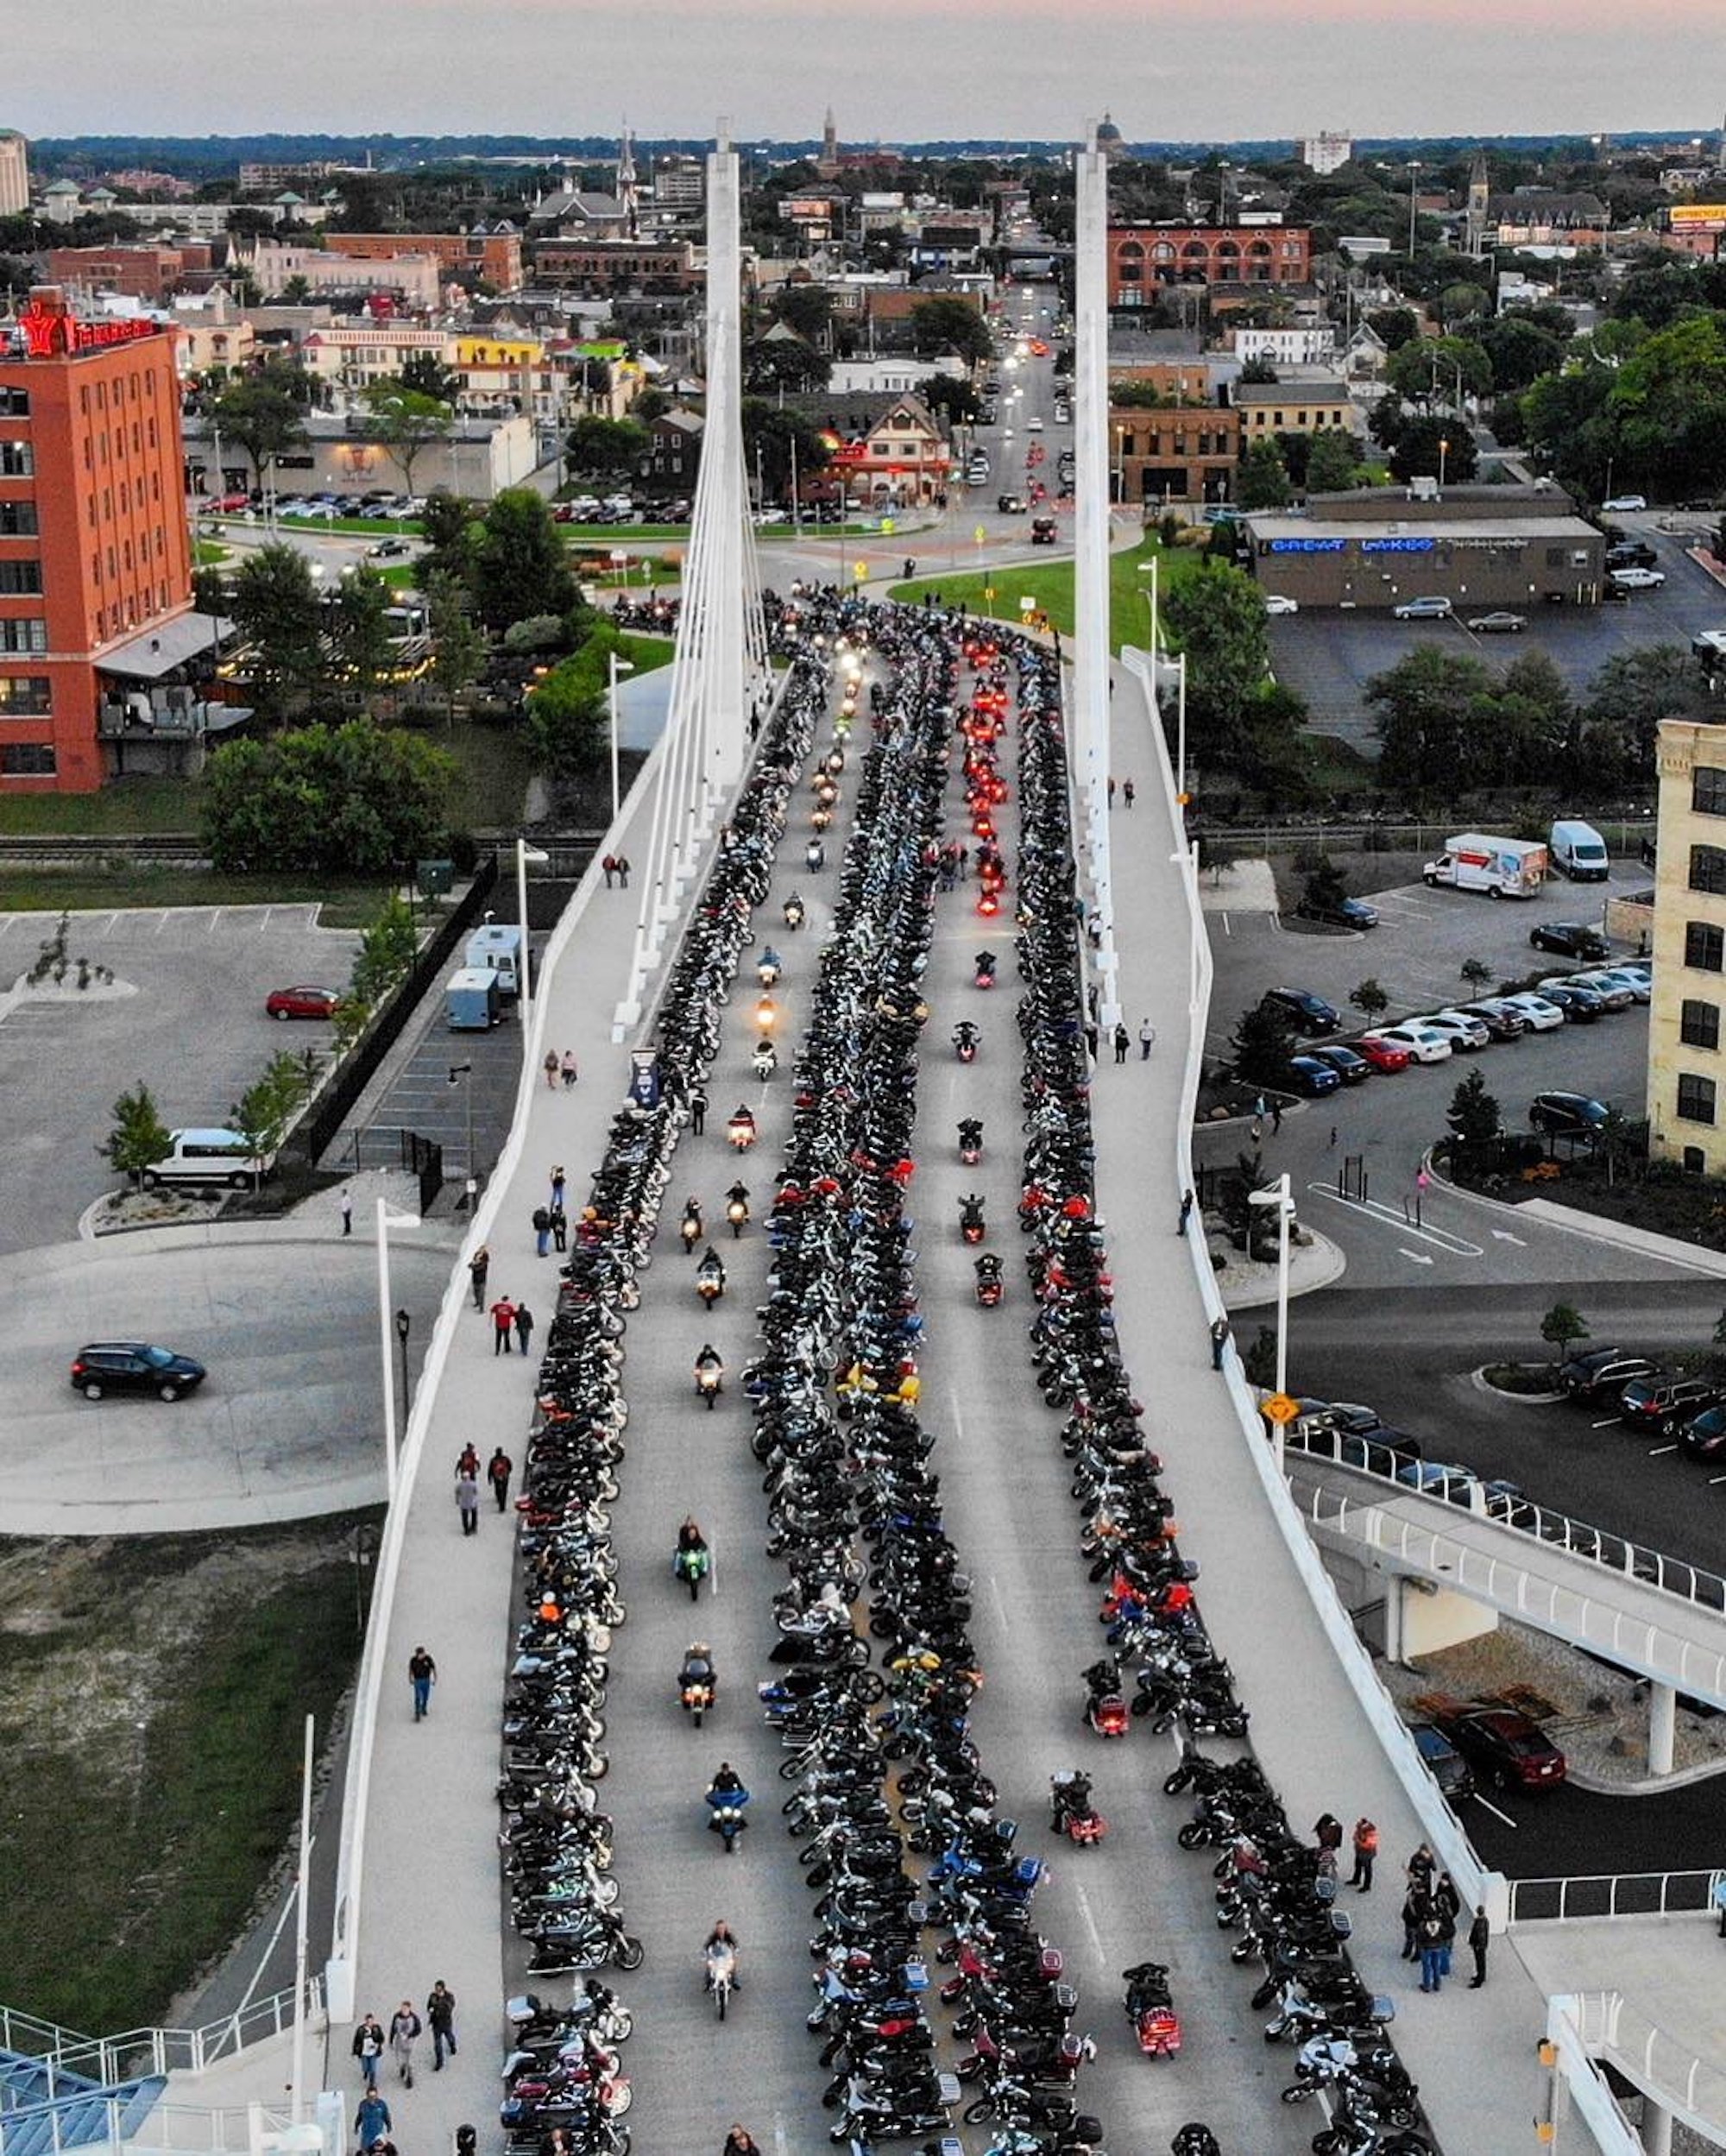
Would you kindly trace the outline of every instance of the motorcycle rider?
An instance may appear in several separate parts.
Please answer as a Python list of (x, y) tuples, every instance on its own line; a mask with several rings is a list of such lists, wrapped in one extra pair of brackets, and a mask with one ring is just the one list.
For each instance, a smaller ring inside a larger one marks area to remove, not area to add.
[[(697, 1522), (690, 1516), (685, 1518), (678, 1531), (676, 1553), (678, 1557), (693, 1553), (705, 1555), (708, 1550), (708, 1545)], [(709, 1361), (719, 1362), (720, 1359), (710, 1346), (704, 1346), (696, 1360), (697, 1369), (701, 1368)]]
[(686, 1247), (693, 1251), (696, 1243), (701, 1239), (703, 1232), (703, 1217), (698, 1199), (692, 1194), (686, 1200), (679, 1231)]
[(985, 1201), (984, 1196), (973, 1191), (961, 1197), (958, 1202), (961, 1226), (981, 1226), (983, 1222)]
[(1051, 1776), (1051, 1830), (1061, 1832), (1069, 1818), (1085, 1819), (1091, 1813), (1092, 1781), (1082, 1771), (1074, 1769)]
[(974, 1269), (979, 1283), (985, 1285), (999, 1284), (1004, 1267), (999, 1255), (992, 1252), (986, 1252), (975, 1261)]
[(973, 1118), (961, 1120), (957, 1125), (959, 1143), (961, 1150), (980, 1152), (983, 1142), (983, 1123), (981, 1119)]
[(758, 975), (763, 978), (763, 986), (770, 986), (773, 983), (765, 978), (770, 974), (776, 979), (783, 970), (783, 961), (780, 955), (771, 943), (764, 946), (758, 958)]
[(727, 1277), (722, 1260), (714, 1245), (709, 1243), (697, 1266), (697, 1283), (704, 1279), (715, 1281), (721, 1293), (725, 1286)]
[(686, 1650), (679, 1674), (678, 1686), (680, 1693), (693, 1686), (706, 1686), (712, 1698), (716, 1702), (717, 1684), (716, 1671), (708, 1643), (701, 1640), (691, 1642)]
[(707, 1795), (725, 1797), (745, 1788), (745, 1785), (728, 1762), (722, 1761), (708, 1787)]
[(1082, 1672), (1082, 1679), (1087, 1688), (1087, 1706), (1106, 1697), (1119, 1695), (1121, 1681), (1119, 1666), (1113, 1657), (1106, 1656)]
[(980, 1037), (979, 1030), (975, 1024), (967, 1019), (957, 1024), (953, 1031), (952, 1040), (955, 1050), (974, 1049)]
[(748, 1188), (740, 1179), (729, 1187), (726, 1194), (728, 1207), (740, 1203), (747, 1213), (750, 1199), (750, 1192)]
[(740, 1990), (739, 1970), (740, 1957), (738, 1944), (727, 1922), (723, 1919), (716, 1920), (703, 1945), (703, 1954), (707, 1970), (706, 1989), (712, 1989), (715, 1965), (729, 1957), (731, 1983), (734, 1990)]

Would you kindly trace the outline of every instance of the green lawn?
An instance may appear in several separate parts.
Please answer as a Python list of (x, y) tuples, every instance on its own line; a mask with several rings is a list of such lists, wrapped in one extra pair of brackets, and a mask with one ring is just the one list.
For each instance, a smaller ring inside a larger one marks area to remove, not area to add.
[[(1070, 557), (958, 575), (925, 577), (891, 586), (887, 596), (895, 600), (917, 601), (928, 590), (938, 591), (945, 602), (963, 604), (973, 613), (1016, 623), (1021, 617), (1021, 600), (1029, 598), (1064, 636), (1071, 636), (1075, 627), (1074, 565)], [(1124, 641), (1145, 646), (1150, 638), (1149, 577), (1137, 564), (1158, 558), (1160, 593), (1165, 595), (1174, 583), (1198, 572), (1201, 556), (1196, 549), (1166, 548), (1149, 535), (1142, 543), (1110, 556), (1111, 647), (1118, 652)]]
[(99, 792), (88, 795), (16, 795), (0, 797), (0, 835), (194, 834), (199, 825), (197, 783), (173, 778), (135, 777), (115, 781)]
[(375, 879), (260, 873), (254, 875), (224, 874), (189, 868), (138, 867), (117, 860), (109, 867), (55, 870), (0, 867), (0, 911), (91, 911), (178, 907), (318, 904), (324, 926), (358, 929), (370, 924), (386, 895), (386, 886)]

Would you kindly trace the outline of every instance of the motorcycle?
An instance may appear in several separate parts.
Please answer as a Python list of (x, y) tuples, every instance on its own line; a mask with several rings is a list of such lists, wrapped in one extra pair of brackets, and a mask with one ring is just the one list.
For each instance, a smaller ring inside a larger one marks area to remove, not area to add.
[(1128, 1987), (1124, 2002), (1125, 2013), (1133, 2025), (1141, 2052), (1147, 2057), (1171, 2057), (1181, 2048), (1181, 2024), (1172, 2005), (1165, 1965), (1147, 1962), (1124, 1972)]
[(726, 2018), (728, 2002), (735, 1986), (735, 1954), (734, 1950), (721, 1942), (715, 1942), (705, 1951), (705, 1988), (714, 1996), (718, 2018), (722, 2021)]
[(974, 1166), (980, 1161), (983, 1146), (983, 1125), (980, 1119), (967, 1119), (958, 1124), (959, 1155), (961, 1164)]
[(967, 1020), (954, 1027), (951, 1038), (957, 1057), (961, 1063), (969, 1064), (976, 1060), (980, 1038), (978, 1029)]
[(725, 1268), (710, 1247), (698, 1264), (696, 1280), (696, 1291), (706, 1306), (710, 1307), (723, 1295), (726, 1282)]
[(716, 1359), (697, 1361), (695, 1369), (695, 1383), (697, 1396), (702, 1400), (707, 1409), (711, 1411), (722, 1390), (724, 1371), (723, 1362)]
[(759, 984), (763, 990), (770, 990), (778, 983), (783, 970), (782, 960), (772, 945), (764, 948), (758, 960), (756, 968)]
[(734, 1150), (740, 1153), (746, 1152), (755, 1142), (757, 1134), (755, 1119), (746, 1108), (740, 1107), (727, 1121), (727, 1138)]
[(994, 954), (986, 951), (979, 953), (975, 961), (973, 974), (973, 987), (980, 990), (991, 989), (994, 984), (997, 962)]
[(773, 1075), (778, 1068), (777, 1052), (772, 1041), (764, 1037), (757, 1043), (751, 1055), (751, 1071), (757, 1080), (765, 1082)]
[(750, 1218), (750, 1210), (746, 1195), (738, 1188), (728, 1194), (726, 1214), (734, 1239), (740, 1238), (741, 1232)]
[(986, 1232), (983, 1200), (973, 1195), (960, 1201), (960, 1228), (962, 1239), (966, 1244), (973, 1246), (984, 1241)]
[(982, 1308), (995, 1308), (1001, 1302), (1004, 1292), (1001, 1259), (993, 1253), (986, 1253), (975, 1264), (977, 1302)]
[(1128, 1733), (1131, 1720), (1127, 1702), (1118, 1694), (1093, 1695), (1087, 1702), (1086, 1712), (1087, 1723), (1095, 1734), (1106, 1738), (1123, 1737)]
[[(819, 839), (811, 839), (805, 846), (803, 856), (806, 871), (811, 873), (820, 873), (825, 867), (825, 853), (823, 845)], [(817, 810), (816, 814), (825, 816), (826, 811)]]
[(733, 1853), (739, 1836), (748, 1827), (743, 1811), (750, 1801), (750, 1791), (741, 1787), (724, 1791), (710, 1787), (706, 1794), (706, 1802), (709, 1809), (708, 1830), (721, 1836), (727, 1855)]
[(797, 894), (793, 893), (786, 898), (782, 908), (783, 917), (787, 926), (794, 931), (801, 929), (806, 917), (806, 910), (803, 903)]
[(1088, 1777), (1078, 1770), (1068, 1770), (1051, 1776), (1051, 1830), (1066, 1837), (1076, 1845), (1089, 1846), (1101, 1841), (1107, 1831), (1107, 1824), (1091, 1801), (1092, 1785)]
[(703, 1217), (699, 1204), (692, 1198), (686, 1202), (678, 1232), (685, 1250), (692, 1255), (697, 1243), (702, 1239), (704, 1232)]
[(695, 1727), (702, 1727), (704, 1716), (714, 1707), (716, 1699), (716, 1684), (711, 1664), (702, 1657), (693, 1656), (686, 1661), (679, 1676), (679, 1695), (683, 1710), (690, 1715)]
[[(692, 1602), (697, 1599), (700, 1582), (707, 1576), (710, 1567), (710, 1554), (706, 1545), (698, 1543), (691, 1546), (679, 1546), (673, 1554), (673, 1576), (688, 1585)], [(697, 1365), (697, 1386), (701, 1384), (702, 1366)]]

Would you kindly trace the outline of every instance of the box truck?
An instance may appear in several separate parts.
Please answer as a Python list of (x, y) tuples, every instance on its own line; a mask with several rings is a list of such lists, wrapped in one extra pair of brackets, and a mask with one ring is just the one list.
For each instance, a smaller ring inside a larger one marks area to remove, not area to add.
[(446, 984), (446, 1025), (451, 1031), (488, 1030), (499, 1023), (501, 1014), (498, 974), (488, 967), (463, 968), (452, 974)]
[(1604, 881), (1609, 879), (1609, 861), (1605, 842), (1597, 829), (1581, 820), (1563, 820), (1553, 823), (1549, 835), (1552, 865), (1569, 880), (1581, 882)]
[(1428, 886), (1484, 892), (1492, 898), (1531, 898), (1539, 892), (1548, 868), (1548, 853), (1545, 843), (1476, 833), (1465, 833), (1450, 837), (1440, 857), (1424, 865), (1423, 878)]

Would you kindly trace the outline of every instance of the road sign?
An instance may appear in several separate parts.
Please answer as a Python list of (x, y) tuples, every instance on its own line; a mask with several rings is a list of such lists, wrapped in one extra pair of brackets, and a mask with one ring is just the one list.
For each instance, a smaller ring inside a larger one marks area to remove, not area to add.
[(995, 589), (993, 586), (985, 586), (984, 596), (986, 602), (992, 602), (996, 596)]
[(986, 527), (980, 524), (973, 528), (973, 539), (976, 544), (980, 546), (986, 542)]
[(1261, 1414), (1275, 1424), (1284, 1425), (1293, 1421), (1300, 1412), (1298, 1401), (1285, 1394), (1274, 1394), (1261, 1403)]
[(896, 528), (894, 520), (889, 516), (882, 519), (879, 527), (881, 534), (885, 536), (891, 536)]
[(860, 560), (854, 564), (856, 579), (860, 582), (865, 580), (866, 577), (868, 565), (866, 561)]

